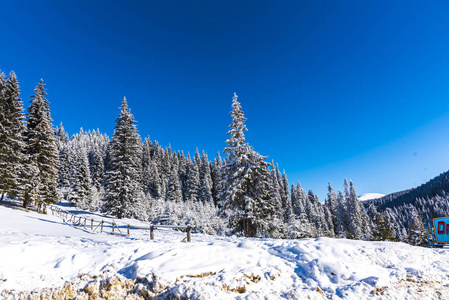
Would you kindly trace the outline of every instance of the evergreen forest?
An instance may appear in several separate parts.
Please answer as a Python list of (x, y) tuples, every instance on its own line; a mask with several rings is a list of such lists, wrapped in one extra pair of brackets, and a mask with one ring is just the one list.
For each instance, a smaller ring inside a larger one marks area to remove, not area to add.
[(246, 141), (246, 119), (237, 95), (232, 97), (231, 118), (225, 148), (213, 158), (209, 158), (207, 153), (198, 150), (192, 155), (161, 146), (157, 141), (141, 137), (125, 97), (117, 115), (113, 136), (109, 137), (98, 130), (81, 131), (69, 137), (62, 124), (54, 128), (43, 80), (37, 84), (27, 110), (23, 107), (18, 80), (14, 71), (8, 74), (0, 73), (0, 202), (7, 197), (22, 201), (25, 208), (32, 204), (44, 213), (47, 204), (54, 204), (63, 199), (84, 210), (97, 211), (120, 218), (133, 218), (159, 224), (180, 225), (191, 224), (204, 234), (235, 235), (253, 237), (287, 238), (330, 237), (370, 240), (384, 240), (401, 241), (416, 245), (425, 245), (427, 241), (423, 219), (449, 215), (449, 175), (445, 173), (423, 186), (362, 203), (358, 199), (353, 182), (343, 178), (342, 189), (335, 190), (329, 182), (327, 197), (322, 201), (310, 190), (306, 191), (300, 183), (290, 184), (286, 175), (274, 161), (270, 162)]

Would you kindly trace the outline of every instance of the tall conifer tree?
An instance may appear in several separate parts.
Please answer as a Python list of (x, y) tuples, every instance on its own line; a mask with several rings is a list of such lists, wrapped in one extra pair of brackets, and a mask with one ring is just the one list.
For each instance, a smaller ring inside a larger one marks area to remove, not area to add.
[(222, 191), (220, 195), (222, 209), (221, 210), (222, 215), (228, 217), (230, 228), (236, 233), (240, 233), (246, 236), (253, 236), (266, 235), (270, 229), (270, 222), (274, 214), (274, 205), (271, 200), (269, 178), (270, 174), (268, 169), (269, 165), (265, 160), (267, 158), (259, 154), (250, 146), (246, 143), (244, 133), (247, 129), (245, 123), (246, 119), (241, 106), (237, 99), (237, 95), (234, 93), (231, 115), (233, 120), (227, 133), (231, 137), (226, 141), (227, 145), (224, 151), (227, 154), (225, 163), (222, 169)]
[(21, 176), (23, 172), (24, 155), (23, 153), (25, 144), (23, 138), (25, 127), (23, 106), (20, 97), (19, 87), (15, 73), (11, 72), (7, 81), (5, 82), (3, 73), (0, 76), (0, 163), (0, 200), (2, 200), (6, 192), (11, 197), (19, 196), (23, 182), (21, 180)]
[(30, 196), (34, 194), (33, 200), (37, 200), (40, 204), (47, 203), (58, 203), (57, 189), (58, 177), (59, 157), (57, 145), (50, 114), (49, 103), (45, 97), (46, 93), (42, 79), (35, 89), (35, 93), (32, 97), (31, 104), (28, 109), (28, 119), (26, 131), (26, 155), (28, 155), (27, 164), (29, 169), (35, 171), (27, 171), (27, 187), (25, 193), (26, 202), (31, 199)]
[(104, 210), (115, 215), (119, 218), (128, 217), (136, 217), (140, 214), (139, 210), (139, 200), (142, 196), (141, 174), (142, 172), (142, 151), (141, 138), (137, 130), (136, 122), (128, 107), (125, 97), (120, 108), (120, 113), (116, 120), (116, 124), (110, 145), (109, 152), (110, 157), (109, 168), (107, 173), (106, 196)]

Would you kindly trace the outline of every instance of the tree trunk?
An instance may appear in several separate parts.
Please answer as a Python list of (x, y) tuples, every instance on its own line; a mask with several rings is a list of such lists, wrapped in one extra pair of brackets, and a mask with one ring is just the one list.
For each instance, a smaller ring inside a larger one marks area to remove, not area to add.
[(23, 208), (26, 209), (24, 210), (28, 212), (28, 200), (24, 200), (23, 203)]
[(3, 192), (0, 199), (0, 202), (3, 201), (5, 193)]

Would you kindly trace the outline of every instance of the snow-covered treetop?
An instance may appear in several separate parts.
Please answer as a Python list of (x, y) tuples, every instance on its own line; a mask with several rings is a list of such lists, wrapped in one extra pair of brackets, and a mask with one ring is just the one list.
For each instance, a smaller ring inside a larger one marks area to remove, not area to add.
[(238, 97), (236, 93), (234, 93), (231, 114), (233, 122), (228, 126), (231, 128), (227, 133), (230, 137), (226, 142), (228, 146), (224, 150), (228, 155), (228, 159), (231, 159), (236, 156), (235, 151), (245, 144), (245, 137), (244, 133), (247, 129), (245, 123), (246, 119), (243, 112), (241, 105), (238, 101)]

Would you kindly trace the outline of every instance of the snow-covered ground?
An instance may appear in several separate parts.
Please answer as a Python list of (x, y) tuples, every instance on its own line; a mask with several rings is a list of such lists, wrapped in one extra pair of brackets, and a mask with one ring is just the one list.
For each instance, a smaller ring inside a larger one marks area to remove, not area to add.
[[(57, 216), (27, 212), (3, 202), (0, 207), (0, 296), (12, 298), (20, 291), (28, 291), (38, 288), (61, 287), (70, 282), (75, 289), (87, 291), (89, 282), (98, 282), (113, 274), (124, 279), (131, 279), (151, 285), (156, 293), (193, 299), (323, 299), (364, 299), (368, 298), (401, 299), (449, 299), (449, 250), (421, 248), (393, 242), (370, 242), (325, 238), (294, 240), (256, 239), (208, 236), (196, 233), (192, 234), (192, 243), (180, 242), (186, 234), (170, 230), (155, 230), (155, 240), (150, 240), (149, 231), (132, 229), (130, 237), (115, 236), (74, 226)], [(64, 207), (77, 214), (84, 213), (72, 208)], [(122, 220), (125, 222), (139, 223), (134, 220)]]
[(366, 193), (364, 194), (363, 194), (358, 197), (359, 201), (363, 201), (377, 199), (385, 196), (384, 194), (374, 193)]

